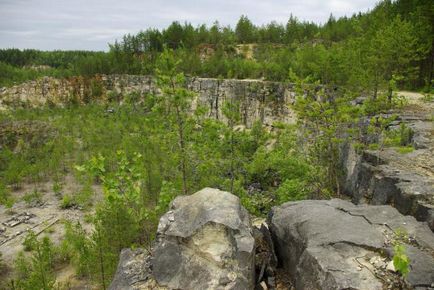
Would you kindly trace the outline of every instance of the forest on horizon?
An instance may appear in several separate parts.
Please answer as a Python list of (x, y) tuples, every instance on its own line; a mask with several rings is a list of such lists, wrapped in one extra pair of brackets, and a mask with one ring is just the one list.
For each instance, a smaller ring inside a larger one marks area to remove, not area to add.
[(211, 26), (202, 25), (195, 27), (189, 23), (174, 22), (166, 28), (161, 30), (149, 28), (134, 35), (127, 34), (120, 40), (109, 45), (109, 52), (75, 51), (40, 51), (32, 49), (0, 49), (0, 86), (8, 86), (47, 75), (56, 77), (83, 76), (91, 76), (97, 74), (153, 74), (157, 58), (165, 48), (173, 49), (181, 61), (180, 68), (186, 75), (204, 77), (245, 79), (249, 78), (276, 81), (291, 81), (295, 76), (328, 85), (344, 87), (353, 92), (364, 92), (370, 94), (389, 87), (390, 82), (397, 83), (400, 88), (405, 89), (431, 91), (432, 87), (434, 52), (433, 44), (434, 34), (434, 10), (431, 0), (406, 0), (390, 1), (380, 1), (373, 10), (365, 13), (357, 13), (350, 17), (343, 17), (336, 19), (332, 14), (324, 25), (299, 20), (291, 14), (286, 24), (274, 22), (259, 27), (251, 22), (247, 16), (241, 16), (234, 29), (229, 26), (221, 26), (217, 21)]

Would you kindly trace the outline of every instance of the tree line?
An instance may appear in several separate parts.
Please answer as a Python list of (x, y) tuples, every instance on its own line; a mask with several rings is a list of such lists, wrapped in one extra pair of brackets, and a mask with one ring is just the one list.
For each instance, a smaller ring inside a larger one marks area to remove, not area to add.
[[(120, 40), (110, 44), (108, 52), (62, 51), (45, 52), (34, 50), (20, 50), (14, 49), (0, 50), (0, 73), (2, 77), (1, 85), (8, 85), (43, 75), (63, 76), (123, 73), (134, 74), (153, 74), (158, 56), (166, 48), (174, 49), (182, 61), (180, 65), (186, 75), (209, 77), (236, 78), (261, 78), (269, 80), (282, 81), (288, 80), (288, 72), (292, 72), (300, 78), (310, 77), (314, 81), (335, 86), (347, 87), (354, 91), (376, 94), (377, 90), (387, 89), (389, 82), (394, 81), (402, 88), (432, 90), (434, 54), (433, 44), (434, 26), (434, 12), (430, 0), (402, 0), (394, 1), (386, 0), (379, 3), (370, 11), (336, 19), (332, 14), (326, 23), (320, 24), (299, 20), (291, 14), (286, 24), (274, 22), (260, 26), (254, 25), (247, 16), (241, 16), (234, 29), (229, 26), (222, 26), (217, 21), (210, 26), (202, 25), (195, 27), (189, 23), (174, 22), (166, 28), (161, 30), (150, 28), (135, 35), (126, 35)], [(36, 72), (28, 69), (29, 65), (48, 65), (51, 69)]]

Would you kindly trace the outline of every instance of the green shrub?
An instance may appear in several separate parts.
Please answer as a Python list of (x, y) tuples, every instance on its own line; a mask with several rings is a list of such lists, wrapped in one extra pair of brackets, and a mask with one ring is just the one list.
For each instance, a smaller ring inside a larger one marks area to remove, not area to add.
[(281, 204), (290, 201), (302, 200), (307, 198), (308, 194), (307, 190), (308, 186), (307, 186), (306, 182), (298, 179), (288, 179), (283, 182), (275, 192), (276, 197), (278, 204)]
[(24, 250), (25, 251), (30, 251), (34, 250), (36, 241), (37, 238), (35, 233), (34, 232), (30, 230), (26, 236), (23, 242)]
[(274, 204), (273, 205), (273, 200), (269, 193), (265, 192), (261, 192), (257, 193), (254, 193), (250, 195), (246, 193), (242, 194), (240, 198), (243, 205), (250, 213), (256, 216), (266, 216), (269, 211)]
[(423, 96), (422, 101), (429, 103), (430, 102), (434, 102), (434, 94), (426, 93)]
[(92, 78), (90, 85), (91, 94), (92, 98), (93, 101), (97, 99), (97, 98), (102, 96), (103, 92), (103, 86), (101, 82), (97, 80), (93, 79)]
[(28, 243), (31, 244), (31, 254), (29, 258), (21, 252), (19, 254), (15, 262), (15, 268), (17, 279), (11, 281), (12, 289), (28, 290), (39, 289), (49, 290), (50, 289), (54, 289), (55, 280), (54, 269), (55, 266), (54, 261), (54, 246), (48, 237), (44, 237), (40, 240), (34, 235), (28, 237)]
[(59, 182), (54, 182), (52, 186), (52, 188), (53, 192), (57, 194), (61, 194), (62, 188), (63, 190), (63, 185)]
[(15, 201), (15, 199), (13, 198), (8, 190), (5, 185), (1, 182), (0, 183), (0, 205), (4, 205), (7, 208), (11, 208), (13, 205)]
[(34, 189), (33, 191), (24, 195), (23, 199), (26, 203), (28, 205), (42, 204), (42, 195), (38, 190)]
[(405, 154), (410, 153), (414, 151), (414, 147), (410, 145), (411, 146), (404, 146), (396, 147), (397, 151), (402, 154)]
[(395, 244), (394, 249), (393, 264), (395, 268), (401, 275), (405, 276), (409, 273), (410, 269), (410, 260), (408, 256), (406, 254), (406, 249), (404, 245), (400, 243), (396, 243), (398, 244)]
[(66, 194), (67, 195), (63, 195), (63, 196), (60, 206), (62, 209), (66, 209), (71, 208), (77, 206), (77, 202), (76, 202), (75, 198), (70, 195)]

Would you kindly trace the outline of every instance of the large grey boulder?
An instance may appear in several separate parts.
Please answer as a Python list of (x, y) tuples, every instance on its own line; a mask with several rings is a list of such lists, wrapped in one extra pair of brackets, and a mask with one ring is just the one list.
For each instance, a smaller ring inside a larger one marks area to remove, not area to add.
[(168, 212), (161, 217), (153, 250), (150, 254), (142, 249), (125, 249), (121, 252), (120, 259), (115, 276), (109, 289), (113, 290), (164, 289), (254, 289), (255, 253), (255, 241), (252, 233), (252, 229), (247, 211), (242, 207), (238, 198), (230, 193), (210, 188), (206, 188), (192, 195), (177, 197), (172, 203)]
[[(309, 201), (291, 202), (273, 208), (268, 221), (273, 238), (276, 253), (281, 265), (290, 275), (296, 289), (384, 289), (388, 287), (396, 288), (406, 284), (423, 289), (434, 286), (434, 236), (426, 224), (418, 222), (411, 216), (403, 216), (395, 209), (390, 206), (376, 206), (364, 205), (358, 206), (346, 201), (336, 199), (327, 201)], [(410, 272), (404, 282), (398, 274), (387, 269), (393, 255), (392, 244), (400, 239), (406, 243), (407, 254), (411, 261)], [(408, 237), (404, 238), (396, 233), (407, 233)]]
[(254, 289), (254, 267), (255, 245), (249, 218), (247, 211), (242, 207), (238, 198), (230, 193), (210, 188), (206, 188), (192, 195), (177, 197), (172, 203), (170, 209), (160, 220), (158, 228), (156, 244), (154, 248), (152, 263), (153, 274), (159, 285), (172, 289)]

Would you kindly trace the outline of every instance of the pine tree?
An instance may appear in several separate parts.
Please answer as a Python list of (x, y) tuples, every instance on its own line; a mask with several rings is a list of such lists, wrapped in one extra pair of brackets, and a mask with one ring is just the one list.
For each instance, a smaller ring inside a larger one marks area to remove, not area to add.
[(174, 52), (169, 49), (165, 49), (158, 59), (157, 63), (156, 72), (158, 80), (158, 85), (162, 92), (161, 101), (160, 105), (163, 106), (165, 112), (169, 120), (176, 129), (180, 167), (182, 178), (182, 186), (184, 194), (188, 194), (189, 190), (188, 185), (188, 133), (192, 126), (189, 114), (191, 110), (191, 103), (194, 93), (186, 88), (186, 79), (183, 73), (180, 73), (178, 68), (181, 60), (176, 59)]

